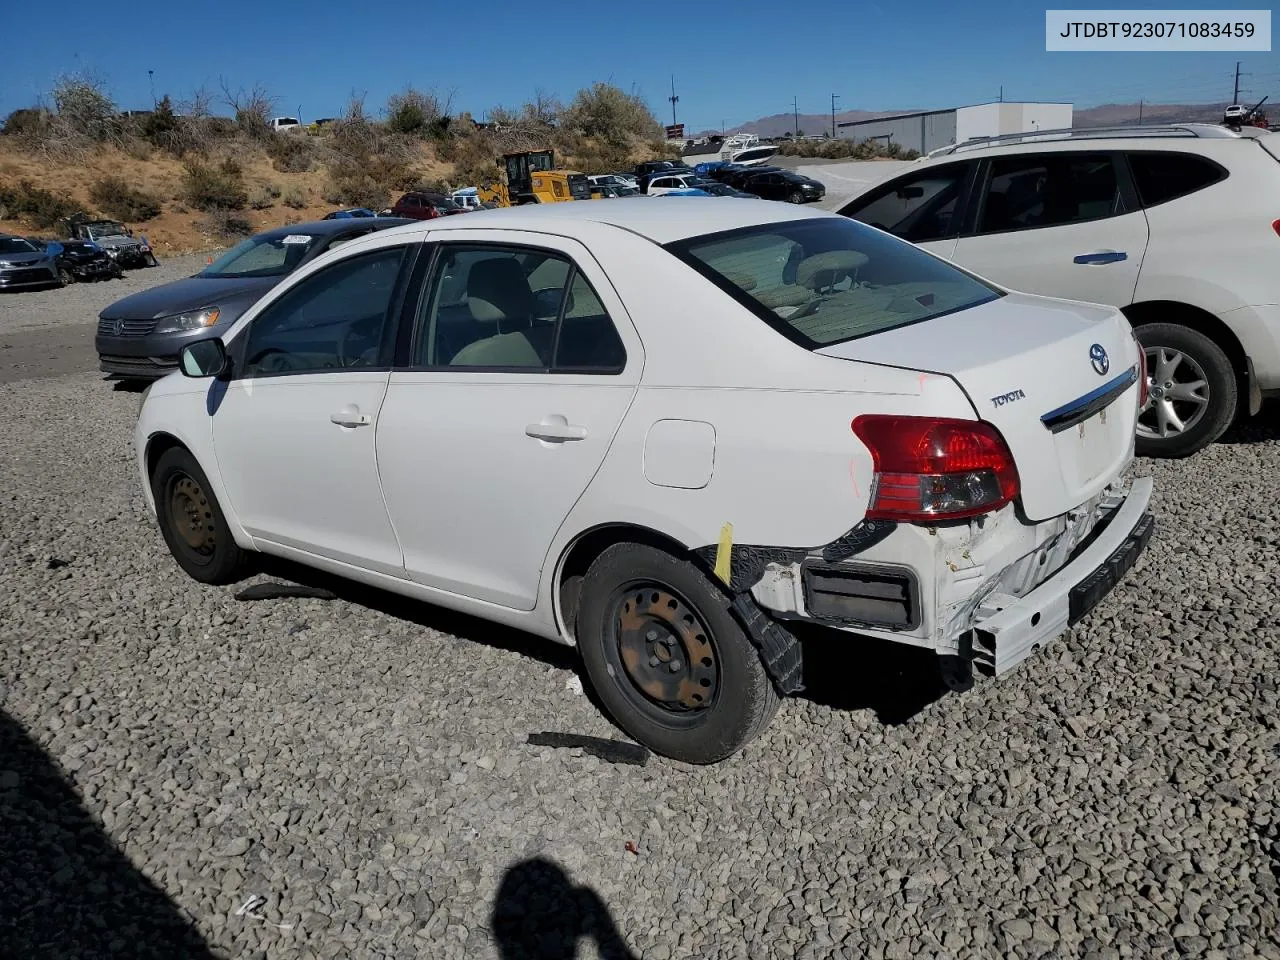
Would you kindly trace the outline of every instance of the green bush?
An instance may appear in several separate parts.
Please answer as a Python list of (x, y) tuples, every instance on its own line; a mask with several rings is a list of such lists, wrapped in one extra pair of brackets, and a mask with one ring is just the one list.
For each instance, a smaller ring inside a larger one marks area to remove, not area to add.
[(0, 206), (10, 218), (28, 219), (36, 228), (46, 229), (58, 225), (60, 220), (80, 211), (80, 206), (69, 197), (38, 188), (25, 179), (14, 186), (0, 184)]
[(101, 211), (118, 220), (129, 222), (141, 222), (149, 220), (159, 215), (162, 209), (159, 199), (150, 194), (131, 188), (122, 178), (108, 177), (98, 181), (91, 186), (90, 197), (93, 202)]
[(243, 209), (249, 201), (241, 169), (233, 159), (227, 159), (216, 165), (210, 165), (191, 159), (184, 165), (183, 184), (183, 197), (189, 206), (202, 211)]
[(23, 136), (34, 139), (42, 139), (48, 135), (50, 128), (52, 116), (48, 110), (38, 107), (17, 109), (10, 113), (6, 119), (0, 133), (7, 136)]

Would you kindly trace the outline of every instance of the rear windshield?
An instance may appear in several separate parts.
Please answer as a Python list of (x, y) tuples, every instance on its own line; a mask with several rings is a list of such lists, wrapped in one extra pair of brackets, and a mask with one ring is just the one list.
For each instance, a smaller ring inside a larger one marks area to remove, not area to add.
[(38, 252), (36, 247), (24, 239), (18, 238), (0, 237), (0, 254), (23, 254), (27, 253)]
[(768, 224), (692, 238), (667, 247), (794, 342), (813, 349), (928, 320), (993, 300), (1003, 292), (904, 242), (847, 218), (825, 218)]

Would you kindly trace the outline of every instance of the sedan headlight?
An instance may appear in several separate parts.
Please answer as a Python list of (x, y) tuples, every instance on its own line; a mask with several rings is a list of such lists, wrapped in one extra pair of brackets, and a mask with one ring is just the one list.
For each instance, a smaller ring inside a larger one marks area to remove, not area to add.
[(217, 307), (209, 307), (198, 310), (189, 311), (161, 318), (153, 331), (157, 334), (187, 332), (213, 326), (218, 320), (220, 312)]

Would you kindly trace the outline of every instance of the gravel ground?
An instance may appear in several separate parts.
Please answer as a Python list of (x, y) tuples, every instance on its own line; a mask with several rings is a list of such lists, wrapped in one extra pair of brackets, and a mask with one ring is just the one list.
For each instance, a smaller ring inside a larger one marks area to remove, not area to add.
[(0, 943), (2, 957), (556, 958), (987, 957), (1280, 958), (1280, 695), (1276, 609), (1280, 563), (1280, 416), (1269, 416), (1189, 462), (1138, 464), (1157, 477), (1158, 534), (1133, 574), (1078, 630), (1004, 679), (944, 698), (911, 653), (855, 640), (808, 638), (809, 694), (786, 702), (771, 728), (743, 753), (714, 768), (693, 768), (590, 741), (571, 747), (529, 744), (545, 732), (612, 740), (619, 736), (576, 685), (572, 653), (511, 631), (352, 586), (335, 598), (235, 599), (239, 588), (206, 588), (183, 577), (168, 555), (138, 493), (129, 440), (139, 398), (83, 374), (0, 385), (0, 492)]
[(127, 270), (122, 279), (71, 284), (64, 288), (0, 293), (0, 334), (31, 328), (91, 323), (96, 323), (99, 312), (112, 302), (155, 285), (186, 277), (202, 269), (208, 259), (204, 254), (162, 259), (157, 267)]

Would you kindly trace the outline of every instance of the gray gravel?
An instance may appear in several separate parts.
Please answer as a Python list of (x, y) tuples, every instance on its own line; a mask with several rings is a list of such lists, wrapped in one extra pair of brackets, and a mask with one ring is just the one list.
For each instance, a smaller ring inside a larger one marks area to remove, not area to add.
[(161, 259), (157, 267), (126, 270), (122, 279), (79, 283), (60, 288), (0, 293), (0, 334), (31, 328), (90, 323), (96, 323), (99, 312), (114, 301), (152, 286), (189, 276), (203, 268), (207, 261), (207, 254)]
[[(0, 385), (0, 574), (0, 956), (201, 956), (186, 938), (197, 934), (217, 957), (569, 957), (580, 933), (590, 956), (664, 958), (987, 957), (1280, 958), (1280, 707), (1277, 573), (1280, 569), (1280, 417), (1270, 417), (1189, 462), (1138, 464), (1157, 477), (1158, 534), (1134, 573), (1079, 629), (1007, 678), (941, 699), (907, 653), (851, 640), (809, 645), (812, 694), (786, 702), (770, 730), (740, 755), (711, 769), (615, 757), (608, 748), (529, 746), (529, 735), (549, 732), (610, 739), (619, 736), (574, 685), (571, 655), (511, 631), (352, 587), (335, 599), (235, 600), (236, 588), (204, 588), (179, 574), (141, 503), (128, 439), (139, 398), (78, 375)], [(237, 916), (251, 894), (266, 900)]]

